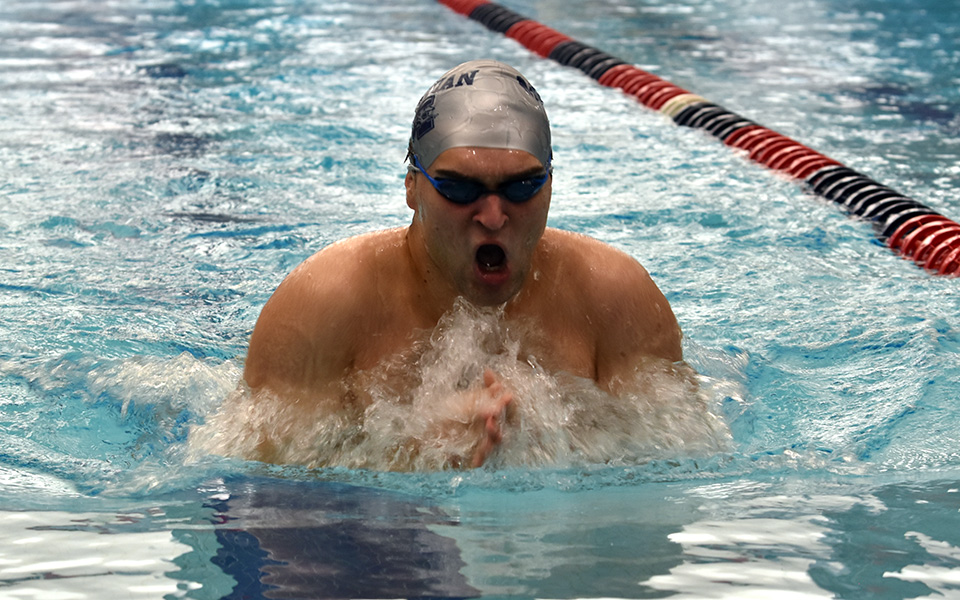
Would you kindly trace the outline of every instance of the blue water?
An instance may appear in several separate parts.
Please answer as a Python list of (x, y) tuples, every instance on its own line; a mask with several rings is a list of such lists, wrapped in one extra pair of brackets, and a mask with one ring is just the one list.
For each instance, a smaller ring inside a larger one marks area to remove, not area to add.
[[(284, 0), (89, 3), (6, 0), (0, 6), (0, 535), (0, 598), (637, 597), (917, 598), (956, 595), (960, 581), (960, 295), (957, 280), (932, 277), (875, 242), (873, 230), (696, 131), (681, 129), (614, 90), (603, 88), (428, 0), (338, 3)], [(404, 149), (413, 107), (425, 87), (450, 66), (482, 55), (514, 64), (537, 84), (553, 123), (556, 161), (551, 225), (591, 234), (638, 257), (665, 291), (685, 332), (685, 354), (733, 435), (730, 451), (688, 460), (660, 460), (641, 465), (409, 474), (273, 467), (191, 453), (188, 433), (217, 407), (239, 378), (249, 333), (263, 303), (288, 270), (324, 245), (351, 234), (408, 223), (402, 190)], [(813, 148), (956, 219), (960, 216), (960, 15), (941, 1), (840, 0), (684, 2), (512, 0), (503, 5), (631, 62)]]

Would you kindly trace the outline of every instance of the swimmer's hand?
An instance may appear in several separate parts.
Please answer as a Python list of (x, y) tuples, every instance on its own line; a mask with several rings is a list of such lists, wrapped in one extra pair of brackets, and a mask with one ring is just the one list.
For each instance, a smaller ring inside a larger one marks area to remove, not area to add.
[(481, 391), (481, 397), (477, 404), (478, 408), (475, 419), (482, 425), (481, 440), (475, 449), (471, 461), (471, 467), (476, 468), (482, 466), (491, 452), (503, 440), (502, 429), (503, 421), (505, 420), (507, 408), (513, 400), (513, 395), (504, 389), (503, 385), (492, 370), (488, 369), (483, 374), (484, 387)]
[(513, 400), (513, 394), (505, 389), (503, 384), (492, 370), (486, 369), (483, 376), (483, 386), (479, 389), (474, 389), (456, 399), (449, 413), (444, 416), (443, 432), (442, 436), (444, 445), (450, 442), (450, 447), (460, 446), (463, 450), (451, 453), (448, 459), (448, 465), (453, 468), (476, 468), (482, 466), (489, 456), (503, 439), (503, 424), (506, 418), (507, 408)]

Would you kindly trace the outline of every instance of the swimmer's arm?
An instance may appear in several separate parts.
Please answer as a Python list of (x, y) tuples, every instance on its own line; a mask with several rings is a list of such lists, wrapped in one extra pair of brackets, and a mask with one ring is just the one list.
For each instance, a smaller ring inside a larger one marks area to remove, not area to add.
[(682, 333), (668, 301), (643, 267), (631, 257), (623, 255), (609, 262), (603, 280), (596, 288), (595, 305), (598, 311), (596, 378), (599, 387), (616, 394), (620, 385), (635, 378), (636, 371), (651, 363), (668, 364), (682, 361)]
[(351, 326), (355, 303), (349, 302), (355, 285), (340, 269), (332, 267), (320, 253), (304, 262), (284, 280), (262, 309), (251, 337), (238, 397), (247, 396), (259, 409), (275, 412), (270, 418), (256, 418), (247, 422), (249, 440), (240, 454), (246, 459), (275, 463), (300, 462), (295, 450), (305, 431), (311, 431), (311, 425), (332, 418), (358, 419), (358, 407), (344, 376), (349, 370), (352, 360)]
[(294, 398), (313, 397), (337, 387), (352, 362), (351, 350), (356, 346), (351, 338), (350, 324), (352, 320), (349, 284), (332, 273), (340, 271), (324, 269), (322, 264), (316, 265), (316, 255), (299, 267), (284, 280), (263, 308), (252, 333), (244, 368), (244, 381), (254, 392), (266, 390), (278, 395)]

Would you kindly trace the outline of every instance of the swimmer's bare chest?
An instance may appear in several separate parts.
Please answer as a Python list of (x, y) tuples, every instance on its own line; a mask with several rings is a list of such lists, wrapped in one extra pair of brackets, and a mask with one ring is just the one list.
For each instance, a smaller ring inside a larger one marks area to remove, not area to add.
[[(562, 319), (527, 317), (506, 320), (504, 330), (509, 338), (520, 342), (517, 360), (523, 362), (534, 361), (549, 372), (555, 374), (561, 372), (588, 379), (596, 379), (596, 349), (589, 330), (583, 330)], [(351, 366), (351, 372), (369, 371), (381, 367), (387, 362), (412, 365), (417, 359), (419, 352), (432, 334), (436, 324), (428, 327), (421, 321), (417, 327), (410, 324), (418, 321), (409, 316), (384, 326), (364, 339), (360, 344)]]

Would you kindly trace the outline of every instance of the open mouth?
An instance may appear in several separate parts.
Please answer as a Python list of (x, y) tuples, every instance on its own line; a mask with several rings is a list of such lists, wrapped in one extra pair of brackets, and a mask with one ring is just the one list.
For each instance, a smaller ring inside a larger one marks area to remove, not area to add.
[(506, 263), (506, 255), (504, 251), (500, 246), (493, 244), (486, 244), (479, 247), (476, 253), (476, 261), (481, 270), (487, 272), (493, 272), (503, 269)]

